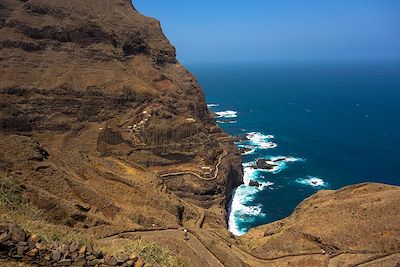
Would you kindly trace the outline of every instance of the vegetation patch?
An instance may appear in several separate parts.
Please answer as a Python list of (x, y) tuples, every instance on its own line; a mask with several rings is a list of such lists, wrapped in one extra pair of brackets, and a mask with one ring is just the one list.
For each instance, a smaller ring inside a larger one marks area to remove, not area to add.
[(0, 206), (6, 207), (8, 209), (12, 210), (16, 210), (20, 208), (21, 206), (25, 204), (25, 202), (22, 196), (22, 193), (23, 189), (18, 182), (5, 175), (1, 175), (0, 178)]
[(10, 177), (4, 174), (0, 174), (0, 222), (5, 222), (9, 221), (18, 224), (23, 228), (31, 233), (39, 236), (43, 240), (48, 242), (57, 241), (64, 241), (79, 242), (85, 244), (93, 244), (93, 238), (90, 236), (79, 231), (74, 230), (65, 226), (50, 224), (44, 220), (45, 216), (42, 211), (31, 205), (24, 199), (23, 194), (24, 189), (19, 180)]
[(177, 267), (181, 267), (188, 266), (181, 256), (151, 241), (140, 238), (133, 239), (116, 239), (109, 241), (104, 242), (104, 241), (96, 245), (105, 253), (116, 257), (120, 257), (124, 255), (135, 255), (140, 256), (144, 258), (147, 264), (151, 266), (160, 266)]

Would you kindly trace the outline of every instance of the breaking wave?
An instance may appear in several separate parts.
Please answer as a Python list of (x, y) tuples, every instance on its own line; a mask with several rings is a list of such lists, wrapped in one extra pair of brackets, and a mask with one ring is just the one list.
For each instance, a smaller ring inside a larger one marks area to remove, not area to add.
[(261, 149), (268, 149), (275, 148), (279, 145), (269, 140), (276, 138), (272, 135), (265, 135), (259, 132), (251, 132), (246, 134), (246, 136), (250, 143), (256, 146)]
[[(265, 220), (267, 214), (263, 213), (263, 207), (262, 203), (257, 203), (257, 193), (266, 190), (274, 190), (281, 187), (280, 182), (275, 189), (275, 184), (267, 180), (268, 176), (277, 174), (289, 167), (292, 163), (305, 161), (305, 159), (291, 156), (279, 156), (265, 155), (268, 149), (276, 148), (278, 145), (274, 142), (275, 136), (270, 134), (264, 134), (260, 132), (248, 132), (245, 136), (239, 137), (239, 141), (236, 142), (237, 147), (242, 150), (242, 155), (255, 155), (260, 158), (252, 156), (250, 162), (246, 162), (242, 164), (243, 168), (243, 184), (234, 190), (228, 212), (229, 216), (228, 221), (229, 229), (234, 235), (239, 236), (246, 234), (249, 229), (248, 225), (257, 222)], [(305, 178), (296, 180), (296, 182), (304, 185), (316, 187), (323, 187), (328, 186), (326, 182), (317, 177), (308, 176)], [(224, 111), (216, 113), (219, 116), (227, 118), (238, 115), (233, 111)], [(266, 169), (260, 169), (256, 166), (258, 159), (266, 159)]]
[(218, 121), (217, 122), (217, 123), (224, 124), (233, 124), (238, 122), (235, 120), (220, 120)]
[(226, 111), (215, 112), (215, 113), (217, 116), (217, 118), (236, 118), (237, 116), (237, 111), (228, 110)]
[(218, 106), (220, 105), (218, 104), (207, 104), (207, 108), (219, 107)]
[(242, 144), (237, 144), (237, 147), (246, 149), (248, 149), (244, 151), (243, 150), (242, 155), (249, 155), (253, 154), (256, 150), (256, 147), (254, 146)]
[(271, 173), (275, 174), (280, 172), (288, 167), (287, 163), (297, 162), (301, 161), (305, 161), (304, 159), (300, 158), (292, 157), (276, 156), (274, 157), (270, 157), (269, 160), (266, 161), (267, 164), (273, 165), (275, 166), (270, 169), (257, 169), (261, 172), (264, 172)]
[[(263, 188), (253, 186), (249, 186), (250, 181), (258, 178), (257, 170), (256, 170), (251, 167), (251, 163), (243, 163), (244, 171), (244, 184), (235, 189), (232, 197), (229, 212), (229, 219), (228, 221), (229, 229), (234, 235), (239, 236), (243, 235), (249, 230), (245, 227), (240, 227), (239, 222), (244, 221), (248, 222), (253, 221), (260, 217), (264, 217), (266, 216), (262, 211), (262, 204), (250, 205), (248, 203), (254, 200), (254, 195)], [(265, 183), (259, 183), (265, 186), (270, 186), (274, 183), (267, 182)]]
[(322, 179), (317, 177), (309, 176), (305, 177), (307, 178), (302, 178), (296, 179), (296, 182), (301, 184), (316, 187), (326, 187), (329, 185)]

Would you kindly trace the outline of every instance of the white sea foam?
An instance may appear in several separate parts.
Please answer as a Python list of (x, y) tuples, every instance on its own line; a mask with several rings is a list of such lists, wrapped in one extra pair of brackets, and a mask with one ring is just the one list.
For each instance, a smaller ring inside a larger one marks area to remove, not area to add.
[(245, 185), (249, 185), (249, 184), (251, 180), (255, 180), (258, 176), (258, 170), (255, 169), (251, 166), (255, 163), (253, 162), (249, 162), (247, 163), (243, 163), (243, 181)]
[(207, 106), (208, 108), (217, 107), (220, 105), (218, 104), (207, 104)]
[(278, 145), (276, 143), (269, 141), (270, 142), (266, 142), (259, 145), (259, 148), (262, 149), (269, 149), (276, 148)]
[(263, 185), (260, 187), (249, 186), (250, 180), (256, 180), (259, 175), (258, 170), (252, 168), (253, 162), (243, 163), (244, 172), (243, 179), (244, 184), (235, 189), (232, 198), (229, 213), (229, 218), (228, 222), (229, 226), (229, 230), (235, 235), (239, 236), (246, 233), (246, 229), (241, 229), (237, 222), (245, 220), (247, 221), (252, 220), (260, 216), (266, 216), (262, 212), (262, 207), (260, 204), (256, 205), (248, 205), (247, 203), (254, 200), (255, 194), (261, 190), (262, 190), (265, 185), (267, 187), (272, 185), (274, 183), (266, 182), (259, 182)]
[(240, 148), (245, 148), (249, 150), (247, 151), (242, 152), (242, 155), (250, 155), (254, 153), (256, 151), (256, 147), (255, 146), (240, 144), (238, 144), (236, 145)]
[(327, 185), (327, 184), (323, 179), (316, 177), (310, 176), (305, 177), (307, 178), (302, 178), (296, 179), (296, 182), (301, 183), (299, 184), (307, 185), (315, 187), (326, 187)]
[(270, 187), (274, 185), (274, 183), (269, 181), (265, 182), (259, 182), (262, 186), (263, 187)]
[(249, 134), (248, 132), (246, 136), (248, 140), (249, 138), (250, 143), (256, 146), (261, 149), (268, 149), (275, 148), (279, 145), (269, 140), (274, 138), (274, 136), (272, 135), (265, 135), (259, 132), (250, 132)]
[(262, 208), (260, 204), (253, 206), (247, 206), (243, 205), (243, 207), (240, 211), (241, 216), (242, 215), (257, 216), (262, 215), (262, 213), (261, 208)]
[(276, 163), (279, 162), (290, 162), (305, 161), (305, 159), (301, 158), (291, 157), (277, 156), (273, 156), (275, 157), (271, 157), (270, 160)]
[(249, 155), (253, 154), (256, 150), (256, 149), (257, 148), (253, 147), (251, 148), (249, 149), (251, 150), (245, 151), (241, 154), (243, 155)]
[(253, 205), (246, 205), (246, 201), (247, 202), (252, 200), (252, 195), (253, 195), (260, 190), (256, 187), (252, 187), (244, 185), (242, 185), (235, 189), (231, 202), (229, 213), (229, 218), (228, 223), (230, 232), (237, 236), (245, 235), (246, 230), (239, 227), (237, 221), (245, 219), (247, 221), (254, 219), (261, 216), (263, 217), (266, 215), (262, 212), (262, 208), (261, 204)]
[(226, 111), (215, 112), (215, 114), (216, 114), (218, 118), (236, 118), (237, 116), (237, 111), (228, 110)]
[[(286, 168), (288, 163), (304, 160), (300, 158), (280, 156), (270, 157), (267, 163), (275, 166), (270, 170), (254, 169), (255, 162), (247, 162), (242, 164), (244, 173), (243, 178), (243, 182), (244, 184), (235, 189), (230, 203), (228, 223), (230, 232), (238, 236), (244, 235), (247, 231), (246, 223), (253, 222), (258, 218), (267, 216), (262, 211), (262, 204), (250, 205), (250, 203), (254, 203), (256, 194), (263, 190), (273, 190), (274, 183), (267, 180), (263, 173), (277, 173)], [(238, 147), (250, 149), (248, 151), (241, 153), (244, 155), (253, 154), (258, 149), (268, 149), (277, 147), (276, 143), (271, 141), (276, 137), (272, 135), (267, 135), (260, 132), (250, 132), (246, 134), (246, 140), (235, 143)], [(226, 117), (233, 115), (238, 115), (232, 111), (217, 112), (218, 117)], [(261, 186), (249, 186), (250, 181), (257, 181)]]
[(277, 165), (270, 169), (260, 169), (261, 172), (266, 172), (275, 174), (280, 172), (287, 167), (286, 166), (286, 165), (281, 163), (279, 164), (277, 164)]
[(223, 121), (220, 120), (218, 121), (217, 122), (217, 123), (224, 124), (233, 124), (238, 122), (235, 120), (221, 120)]

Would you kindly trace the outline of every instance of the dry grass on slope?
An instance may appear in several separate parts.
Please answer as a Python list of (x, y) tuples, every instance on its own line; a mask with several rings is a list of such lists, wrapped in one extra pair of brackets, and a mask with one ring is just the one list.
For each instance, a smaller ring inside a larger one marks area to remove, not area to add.
[(108, 255), (111, 255), (117, 257), (122, 257), (128, 255), (134, 255), (143, 257), (150, 266), (182, 267), (188, 266), (186, 262), (182, 257), (171, 251), (167, 249), (162, 247), (158, 244), (151, 241), (140, 238), (130, 239), (115, 238), (115, 239), (100, 241), (96, 242), (96, 246)]
[(41, 237), (41, 239), (47, 242), (68, 240), (72, 242), (79, 242), (85, 244), (93, 244), (93, 238), (83, 232), (72, 229), (65, 226), (50, 224), (44, 220), (44, 216), (43, 212), (29, 204), (23, 197), (23, 188), (17, 179), (14, 179), (4, 174), (0, 174), (0, 222), (4, 222), (9, 221), (17, 224), (27, 231), (28, 231)]
[(187, 266), (184, 260), (178, 255), (168, 250), (153, 242), (141, 239), (120, 239), (96, 240), (84, 231), (77, 230), (66, 226), (50, 224), (44, 220), (44, 214), (39, 210), (28, 203), (23, 197), (23, 186), (15, 179), (0, 173), (0, 222), (12, 222), (18, 224), (25, 230), (40, 237), (43, 241), (50, 242), (56, 241), (61, 242), (66, 240), (87, 245), (93, 245), (100, 249), (109, 256), (122, 257), (134, 255), (140, 256), (144, 258), (146, 263), (151, 266), (157, 266), (180, 267)]

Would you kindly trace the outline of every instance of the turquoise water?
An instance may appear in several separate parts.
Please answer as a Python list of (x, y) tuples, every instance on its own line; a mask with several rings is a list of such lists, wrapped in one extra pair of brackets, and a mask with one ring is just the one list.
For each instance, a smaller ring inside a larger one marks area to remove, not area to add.
[[(335, 189), (351, 184), (363, 182), (379, 182), (400, 185), (400, 65), (391, 64), (335, 65), (305, 65), (229, 64), (190, 65), (189, 68), (196, 76), (205, 90), (207, 101), (214, 112), (231, 111), (227, 113), (217, 113), (224, 117), (218, 118), (224, 130), (233, 135), (250, 135), (250, 140), (237, 144), (253, 150), (243, 157), (246, 183), (237, 189), (232, 203), (229, 221), (230, 230), (237, 235), (245, 234), (249, 228), (284, 218), (305, 198), (320, 189)], [(279, 161), (279, 165), (269, 172), (256, 170), (250, 166), (259, 158), (275, 159), (271, 157), (285, 157), (286, 161)], [(248, 187), (249, 180), (256, 180), (262, 183), (260, 187)]]

